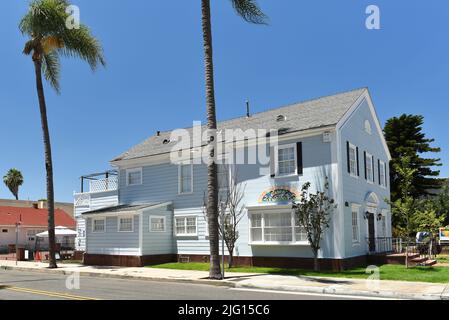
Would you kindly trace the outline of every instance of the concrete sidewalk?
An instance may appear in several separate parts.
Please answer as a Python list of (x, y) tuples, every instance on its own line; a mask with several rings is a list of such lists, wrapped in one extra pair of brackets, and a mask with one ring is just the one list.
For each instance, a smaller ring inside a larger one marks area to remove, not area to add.
[(246, 288), (310, 293), (333, 294), (398, 299), (404, 299), (449, 300), (449, 284), (436, 284), (419, 282), (391, 281), (387, 280), (373, 281), (357, 279), (299, 276), (273, 275), (250, 273), (227, 273), (224, 281), (208, 280), (208, 272), (204, 271), (180, 270), (148, 268), (104, 267), (87, 266), (76, 264), (59, 264), (59, 269), (48, 269), (46, 263), (32, 262), (22, 262), (8, 261), (0, 261), (0, 269), (6, 270), (10, 269), (48, 273), (54, 273), (71, 274), (76, 271), (85, 276), (109, 277), (126, 279), (172, 281), (178, 282), (182, 281), (205, 284), (222, 285), (237, 288)]

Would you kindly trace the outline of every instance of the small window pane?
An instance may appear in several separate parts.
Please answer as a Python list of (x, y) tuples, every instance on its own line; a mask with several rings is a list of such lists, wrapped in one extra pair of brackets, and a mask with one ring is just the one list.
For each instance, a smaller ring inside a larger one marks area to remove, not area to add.
[(280, 214), (265, 214), (264, 219), (265, 223), (264, 234), (265, 241), (276, 241), (274, 242), (283, 241), (289, 242), (292, 241), (292, 232), (291, 217), (291, 213), (282, 213)]
[(196, 234), (196, 218), (187, 218), (186, 227), (187, 225), (187, 234)]
[(349, 154), (350, 174), (355, 175), (357, 175), (357, 167), (356, 160), (357, 162), (356, 155), (356, 150), (354, 147), (350, 146), (349, 150)]
[(252, 214), (251, 217), (251, 226), (254, 227), (261, 227), (262, 225), (262, 215), (260, 214)]
[(160, 232), (165, 231), (165, 220), (162, 216), (161, 218), (151, 217), (151, 225), (150, 223), (151, 229), (149, 230), (154, 231), (158, 231)]
[(93, 231), (96, 232), (103, 232), (105, 229), (105, 220), (101, 219), (96, 220), (95, 218), (93, 221)]
[(353, 209), (352, 214), (352, 238), (353, 242), (358, 242), (359, 240), (359, 235), (358, 216), (358, 211), (357, 209)]
[(192, 192), (192, 169), (191, 165), (181, 165), (180, 172), (180, 193), (188, 193)]
[(140, 170), (136, 170), (134, 171), (129, 171), (128, 174), (128, 184), (131, 185), (136, 185), (141, 184), (141, 172)]
[(280, 175), (283, 175), (294, 174), (296, 170), (295, 155), (295, 148), (293, 147), (289, 147), (287, 148), (282, 148), (278, 149), (278, 170)]
[(252, 228), (251, 231), (251, 237), (253, 242), (260, 241), (262, 241), (262, 229), (260, 228)]
[(128, 232), (132, 231), (132, 223), (133, 219), (131, 218), (119, 218), (119, 231)]
[(185, 234), (185, 219), (183, 218), (176, 218), (176, 234)]
[(372, 156), (368, 154), (366, 154), (366, 164), (367, 180), (373, 182), (373, 169)]

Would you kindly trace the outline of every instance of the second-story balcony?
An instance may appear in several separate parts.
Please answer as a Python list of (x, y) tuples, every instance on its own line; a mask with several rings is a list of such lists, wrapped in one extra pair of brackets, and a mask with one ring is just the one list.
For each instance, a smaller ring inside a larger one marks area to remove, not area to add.
[(80, 177), (80, 192), (74, 194), (75, 206), (89, 206), (90, 202), (91, 194), (96, 193), (117, 191), (118, 187), (118, 172), (114, 170), (110, 170), (105, 172), (86, 175)]

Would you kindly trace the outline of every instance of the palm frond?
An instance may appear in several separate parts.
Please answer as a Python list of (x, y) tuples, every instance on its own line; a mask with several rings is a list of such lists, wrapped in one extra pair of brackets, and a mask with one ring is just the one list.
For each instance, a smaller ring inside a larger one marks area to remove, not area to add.
[(84, 25), (80, 25), (80, 29), (67, 29), (61, 34), (61, 38), (65, 46), (58, 51), (63, 55), (71, 57), (78, 57), (87, 62), (94, 71), (97, 67), (99, 63), (104, 66), (106, 64), (103, 53), (103, 50), (100, 43), (91, 33), (89, 28)]
[(42, 63), (43, 73), (45, 78), (55, 90), (59, 95), (60, 89), (59, 81), (60, 73), (60, 64), (59, 57), (56, 51), (52, 51), (52, 52), (43, 55), (43, 59)]
[(65, 22), (68, 15), (65, 11), (69, 3), (65, 0), (34, 0), (30, 5), (29, 9), (26, 15), (24, 16), (19, 24), (19, 28), (22, 33), (28, 35), (33, 38), (40, 38), (62, 32), (65, 28)]
[(23, 52), (26, 55), (30, 55), (33, 50), (34, 50), (35, 46), (35, 42), (34, 40), (30, 40), (28, 41), (27, 41), (24, 47)]
[(231, 0), (234, 9), (245, 21), (256, 24), (267, 24), (268, 17), (264, 14), (255, 0)]

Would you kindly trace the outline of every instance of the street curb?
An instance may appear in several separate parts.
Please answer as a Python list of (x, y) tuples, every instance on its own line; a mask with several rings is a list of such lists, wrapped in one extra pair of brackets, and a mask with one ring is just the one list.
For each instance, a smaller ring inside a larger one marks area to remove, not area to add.
[(264, 285), (242, 284), (237, 283), (235, 288), (243, 288), (260, 289), (281, 291), (288, 292), (316, 293), (321, 294), (333, 295), (350, 296), (354, 296), (370, 298), (370, 297), (391, 299), (422, 300), (442, 300), (449, 299), (449, 297), (445, 297), (440, 295), (432, 294), (424, 295), (426, 294), (417, 294), (409, 293), (411, 294), (398, 293), (390, 291), (379, 292), (377, 291), (366, 291), (346, 289), (332, 288), (320, 288), (304, 286), (272, 285)]
[[(101, 278), (108, 278), (128, 280), (135, 280), (186, 283), (209, 285), (222, 287), (256, 289), (282, 291), (287, 292), (310, 293), (347, 296), (354, 296), (370, 298), (370, 297), (392, 299), (437, 300), (449, 300), (449, 296), (443, 292), (440, 294), (430, 294), (398, 293), (391, 291), (368, 291), (345, 289), (330, 287), (321, 288), (306, 286), (270, 285), (256, 285), (252, 284), (235, 282), (231, 280), (226, 280), (221, 281), (205, 279), (162, 278), (158, 277), (149, 277), (130, 275), (123, 275), (107, 273), (101, 273), (85, 271), (78, 271), (80, 275)], [(40, 269), (11, 266), (0, 266), (0, 270), (12, 270), (42, 273), (50, 273), (66, 275), (70, 275), (76, 271), (72, 271), (57, 269)]]
[[(206, 279), (194, 279), (172, 278), (150, 277), (139, 276), (129, 275), (123, 275), (107, 273), (101, 273), (85, 271), (77, 271), (80, 275), (85, 276), (103, 278), (110, 278), (128, 280), (144, 280), (151, 281), (174, 282), (193, 283), (198, 284), (220, 286), (231, 287), (235, 287), (236, 283), (231, 282), (228, 280), (221, 281)], [(0, 266), (0, 270), (11, 270), (32, 272), (41, 273), (50, 273), (66, 275), (71, 275), (76, 271), (72, 271), (57, 269), (44, 269), (30, 268), (10, 266)]]

